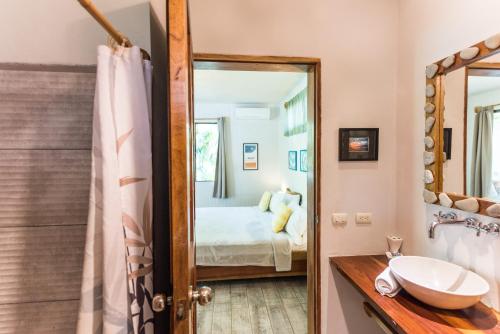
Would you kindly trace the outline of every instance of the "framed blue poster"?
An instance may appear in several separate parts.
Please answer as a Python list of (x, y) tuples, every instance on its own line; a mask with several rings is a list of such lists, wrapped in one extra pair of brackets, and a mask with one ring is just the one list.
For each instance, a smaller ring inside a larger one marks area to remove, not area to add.
[(256, 143), (244, 143), (243, 146), (243, 170), (258, 170), (258, 144)]
[(288, 168), (291, 170), (297, 170), (297, 151), (289, 151), (288, 154)]
[(308, 171), (307, 166), (307, 150), (300, 150), (300, 171), (305, 172), (307, 172)]

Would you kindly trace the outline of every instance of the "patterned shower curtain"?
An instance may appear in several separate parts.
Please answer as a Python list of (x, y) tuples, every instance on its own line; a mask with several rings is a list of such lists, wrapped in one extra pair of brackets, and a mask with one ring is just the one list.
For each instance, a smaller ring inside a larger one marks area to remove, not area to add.
[(97, 80), (94, 106), (91, 190), (80, 305), (77, 329), (77, 334), (153, 334), (152, 294), (153, 290), (152, 263), (152, 163), (150, 122), (151, 66), (149, 62), (143, 61), (139, 47), (111, 49), (106, 46), (98, 46)]

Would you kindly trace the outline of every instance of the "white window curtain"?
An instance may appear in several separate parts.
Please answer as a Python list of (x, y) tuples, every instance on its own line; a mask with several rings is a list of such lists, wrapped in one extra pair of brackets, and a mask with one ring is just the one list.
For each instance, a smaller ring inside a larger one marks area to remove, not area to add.
[(226, 163), (225, 140), (225, 130), (224, 132), (225, 125), (224, 118), (222, 117), (217, 119), (218, 129), (218, 145), (216, 165), (214, 181), (213, 196), (215, 198), (227, 198), (227, 193), (226, 170)]
[(492, 165), (493, 143), (492, 137), (493, 135), (493, 107), (485, 107), (476, 112), (475, 119), (473, 136), (471, 172), (471, 180), (470, 187), (472, 196), (481, 197), (488, 197), (493, 189), (492, 176)]
[(492, 148), (493, 152), (492, 159), (492, 176), (493, 188), (492, 196), (496, 201), (500, 201), (500, 112), (494, 112), (493, 123), (493, 133)]
[(151, 304), (153, 292), (152, 253), (152, 166), (150, 120), (151, 64), (143, 60), (139, 47), (126, 48), (120, 47), (115, 51), (105, 46), (100, 46), (98, 50), (97, 80), (94, 106), (91, 184), (90, 199), (79, 314), (76, 334), (152, 334), (154, 329)]
[(286, 121), (284, 135), (287, 136), (292, 136), (297, 134), (307, 132), (307, 89), (304, 89), (295, 96), (289, 101), (285, 103), (286, 117)]

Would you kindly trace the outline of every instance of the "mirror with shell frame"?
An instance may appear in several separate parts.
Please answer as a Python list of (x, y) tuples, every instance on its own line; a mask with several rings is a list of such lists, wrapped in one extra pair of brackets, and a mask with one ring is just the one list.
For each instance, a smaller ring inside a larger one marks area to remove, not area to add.
[(425, 149), (423, 157), (425, 169), (424, 176), (424, 198), (426, 202), (500, 218), (500, 152), (500, 33), (486, 40), (426, 67), (425, 139), (424, 144)]

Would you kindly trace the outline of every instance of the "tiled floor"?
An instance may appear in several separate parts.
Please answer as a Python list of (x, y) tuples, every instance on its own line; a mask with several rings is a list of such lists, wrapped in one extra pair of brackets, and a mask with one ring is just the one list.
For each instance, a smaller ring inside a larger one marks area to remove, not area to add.
[(306, 277), (300, 278), (259, 279), (253, 280), (213, 282), (206, 282), (198, 285), (206, 285), (212, 288), (214, 292), (212, 303), (204, 307), (198, 306), (197, 321), (197, 334), (222, 334), (226, 333), (239, 334), (258, 334), (262, 333), (285, 334), (296, 334), (307, 333), (307, 298)]

